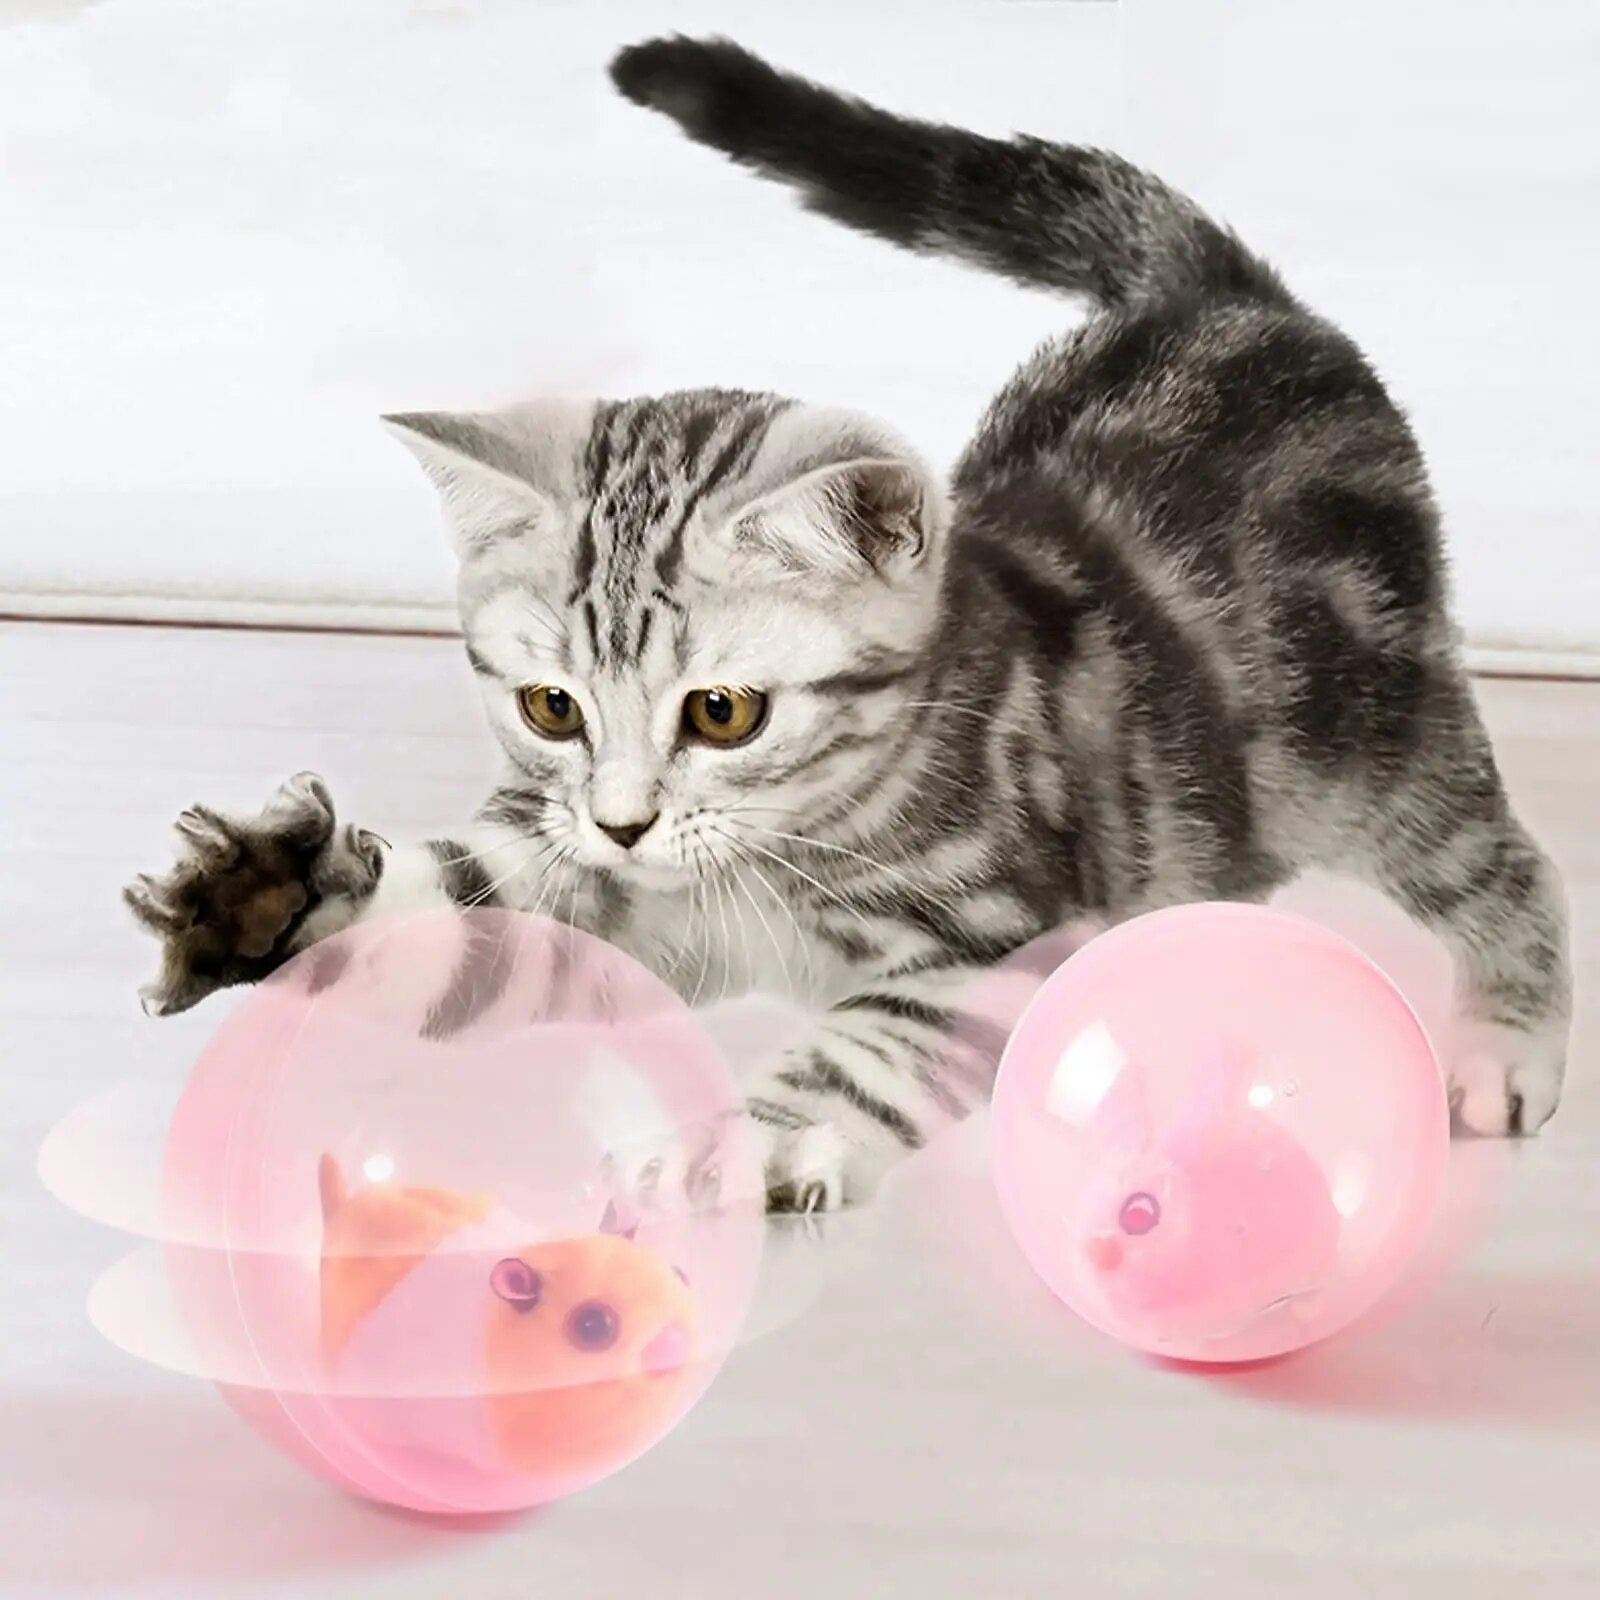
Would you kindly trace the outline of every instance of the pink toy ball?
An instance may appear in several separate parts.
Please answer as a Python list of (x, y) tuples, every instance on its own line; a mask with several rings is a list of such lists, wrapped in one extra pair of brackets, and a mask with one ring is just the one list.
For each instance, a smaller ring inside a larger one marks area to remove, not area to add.
[(203, 1051), (171, 1123), (161, 1178), (167, 1275), (198, 1360), (239, 1414), (302, 1464), (364, 1496), (429, 1513), (496, 1513), (543, 1503), (609, 1475), (661, 1439), (703, 1393), (738, 1334), (753, 1292), (762, 1241), (761, 1167), (728, 1070), (698, 1019), (664, 984), (606, 943), (550, 922), (509, 912), (448, 910), (367, 923), (312, 948), (244, 998)]
[(1235, 1363), (1281, 1355), (1327, 1337), (1367, 1312), (1403, 1277), (1428, 1228), (1442, 1191), (1449, 1133), (1445, 1086), (1429, 1040), (1405, 998), (1378, 968), (1344, 939), (1295, 915), (1248, 905), (1204, 904), (1158, 911), (1120, 925), (1079, 950), (1043, 984), (1008, 1041), (993, 1097), (994, 1171), (1004, 1216), (1030, 1263), (1059, 1298), (1094, 1327), (1150, 1355), (1201, 1363)]

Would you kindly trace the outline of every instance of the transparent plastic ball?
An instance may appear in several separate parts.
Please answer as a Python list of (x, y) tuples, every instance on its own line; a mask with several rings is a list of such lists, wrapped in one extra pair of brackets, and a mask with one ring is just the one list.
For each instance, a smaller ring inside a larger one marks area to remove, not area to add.
[(1365, 1313), (1400, 1280), (1426, 1232), (1442, 1191), (1449, 1137), (1446, 1091), (1429, 1039), (1399, 989), (1356, 948), (1328, 930), (1283, 912), (1243, 904), (1205, 904), (1158, 911), (1124, 923), (1081, 948), (1043, 984), (1008, 1041), (993, 1098), (993, 1159), (1002, 1210), (1025, 1255), (1052, 1290), (1089, 1324), (1144, 1352), (1183, 1361), (1227, 1363), (1277, 1356), (1332, 1334)]
[(499, 1512), (539, 1504), (603, 1478), (657, 1442), (703, 1393), (737, 1335), (752, 1296), (762, 1243), (761, 1165), (726, 1064), (691, 1010), (659, 980), (606, 943), (554, 923), (510, 912), (447, 910), (367, 922), (311, 948), (245, 997), (203, 1051), (176, 1110), (164, 1152), (162, 1197), (168, 1273), (191, 1340), (233, 1408), (293, 1457), (354, 1492), (435, 1514)]

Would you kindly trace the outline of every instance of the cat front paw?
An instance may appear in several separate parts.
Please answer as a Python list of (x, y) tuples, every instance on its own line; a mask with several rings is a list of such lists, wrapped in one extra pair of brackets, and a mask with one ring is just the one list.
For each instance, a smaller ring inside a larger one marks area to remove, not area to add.
[(176, 864), (164, 875), (140, 875), (123, 892), (138, 921), (161, 942), (161, 963), (157, 977), (140, 992), (144, 1008), (151, 1016), (183, 1012), (219, 988), (263, 979), (297, 949), (336, 929), (375, 888), (383, 866), (382, 844), (374, 835), (353, 827), (338, 828), (329, 789), (315, 773), (303, 773), (285, 782), (259, 813), (240, 819), (198, 804), (181, 813), (175, 825), (181, 841)]
[(1559, 1102), (1564, 1076), (1567, 1045), (1567, 1028), (1564, 1018), (1540, 1028), (1525, 1030), (1479, 1022), (1463, 1024), (1448, 1056), (1447, 1074), (1452, 1121), (1459, 1132), (1491, 1137), (1534, 1133), (1551, 1117)]
[(847, 1204), (865, 1197), (858, 1174), (852, 1183), (850, 1148), (832, 1123), (807, 1121), (795, 1126), (764, 1118), (761, 1103), (752, 1105), (752, 1117), (763, 1144), (766, 1206), (769, 1215), (817, 1216), (837, 1211)]
[[(844, 1138), (830, 1123), (807, 1122), (802, 1126), (780, 1126), (762, 1118), (757, 1107), (751, 1114), (698, 1130), (662, 1149), (639, 1148), (608, 1154), (602, 1166), (603, 1188), (613, 1202), (613, 1215), (630, 1225), (652, 1215), (754, 1209), (763, 1201), (767, 1215), (817, 1218), (865, 1198), (873, 1186), (860, 1171)], [(751, 1190), (751, 1181), (761, 1184), (759, 1192)]]

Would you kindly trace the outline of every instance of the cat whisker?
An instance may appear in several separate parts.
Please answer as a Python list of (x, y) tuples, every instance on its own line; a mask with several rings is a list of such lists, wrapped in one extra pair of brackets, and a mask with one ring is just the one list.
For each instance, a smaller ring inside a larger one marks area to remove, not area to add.
[(693, 931), (693, 889), (695, 880), (691, 878), (689, 905), (685, 913), (683, 927), (683, 934), (676, 947), (669, 963), (663, 966), (663, 976), (670, 974), (673, 981), (673, 987), (681, 994), (682, 990), (676, 980), (689, 954)]
[(786, 952), (767, 919), (764, 911), (744, 880), (735, 863), (732, 869), (733, 882), (744, 895), (765, 932), (777, 959), (786, 991), (794, 993), (794, 986)]
[[(706, 934), (699, 959), (695, 987), (688, 1001), (691, 1010), (697, 1005), (705, 983), (709, 961), (709, 919), (703, 919)], [(694, 922), (700, 910), (701, 879), (691, 879), (689, 921), (689, 936), (692, 937)]]
[(527, 914), (536, 917), (542, 914), (546, 896), (551, 894), (552, 902), (558, 898), (563, 881), (562, 875), (571, 863), (573, 852), (570, 843), (555, 843), (545, 855), (554, 855), (535, 901)]
[(534, 852), (524, 854), (510, 870), (493, 880), (462, 903), (463, 909), (473, 909), (493, 900), (500, 890), (535, 863), (539, 858)]
[(953, 912), (958, 909), (955, 902), (918, 883), (907, 874), (886, 862), (837, 844), (738, 822), (736, 814), (729, 814), (727, 821), (770, 837), (841, 855), (861, 863), (876, 872), (884, 872), (905, 885), (907, 889), (937, 908)]
[(731, 967), (732, 948), (726, 904), (719, 874), (711, 873), (705, 878), (715, 893), (717, 901), (718, 918), (722, 936), (721, 950), (723, 971), (719, 993), (725, 995), (733, 987)]
[(741, 840), (730, 834), (719, 831), (721, 837), (737, 847), (747, 850), (752, 850), (798, 877), (814, 888), (826, 898), (857, 918), (868, 931), (872, 931), (872, 924), (861, 910), (793, 862), (748, 839)]
[(980, 705), (947, 700), (901, 701), (902, 709), (940, 710), (951, 711), (983, 721), (1005, 732), (1033, 741), (1038, 737), (1038, 730), (1025, 728), (998, 718), (989, 710)]

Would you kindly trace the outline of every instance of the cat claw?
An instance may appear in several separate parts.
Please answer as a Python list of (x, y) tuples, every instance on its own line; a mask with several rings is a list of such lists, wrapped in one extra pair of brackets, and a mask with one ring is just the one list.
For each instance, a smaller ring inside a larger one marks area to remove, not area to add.
[(149, 874), (141, 874), (123, 889), (123, 899), (143, 924), (159, 933), (175, 933), (187, 927), (191, 919), (187, 910), (174, 902), (168, 892), (171, 886), (169, 880), (159, 880)]
[(159, 980), (142, 987), (139, 991), (139, 1003), (144, 1016), (155, 1018), (175, 1015), (190, 1009), (209, 993), (210, 989), (203, 984), (191, 983), (187, 987), (175, 988)]
[(331, 793), (325, 781), (317, 773), (304, 771), (284, 781), (266, 805), (264, 815), (284, 837), (309, 846), (321, 846), (331, 835), (336, 816)]
[(1566, 1036), (1565, 1024), (1526, 1032), (1502, 1026), (1471, 1023), (1463, 1029), (1447, 1059), (1451, 1121), (1455, 1132), (1490, 1137), (1535, 1133), (1552, 1114), (1559, 1101), (1565, 1066)]
[(767, 1211), (772, 1214), (816, 1218), (840, 1209), (845, 1202), (845, 1170), (848, 1148), (839, 1133), (830, 1124), (811, 1124), (794, 1133), (761, 1125), (769, 1143), (765, 1165)]
[(166, 997), (153, 985), (147, 985), (139, 990), (139, 1000), (141, 1009), (146, 1017), (159, 1017), (167, 1014), (170, 1008)]
[(220, 861), (236, 854), (237, 845), (227, 826), (219, 814), (207, 807), (195, 805), (181, 812), (174, 824), (176, 830), (199, 856), (209, 861)]

